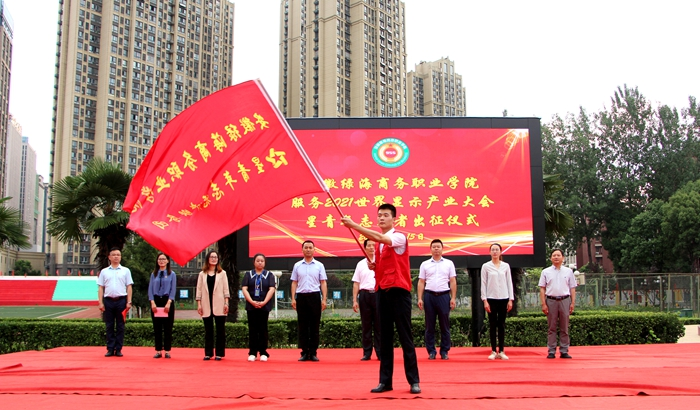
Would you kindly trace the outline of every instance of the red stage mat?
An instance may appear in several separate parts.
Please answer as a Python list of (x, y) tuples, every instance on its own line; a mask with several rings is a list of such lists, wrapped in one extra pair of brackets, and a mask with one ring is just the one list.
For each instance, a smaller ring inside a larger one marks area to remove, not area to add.
[(397, 404), (405, 408), (437, 408), (446, 405), (468, 406), (478, 408), (509, 405), (518, 408), (538, 408), (552, 406), (575, 408), (661, 408), (666, 407), (695, 408), (700, 398), (700, 357), (697, 344), (675, 345), (590, 346), (571, 348), (574, 360), (546, 359), (546, 348), (508, 348), (509, 361), (487, 361), (488, 348), (455, 348), (450, 353), (450, 361), (428, 361), (425, 349), (418, 349), (422, 394), (409, 395), (401, 360), (401, 350), (397, 349), (393, 392), (374, 394), (369, 392), (378, 382), (379, 361), (360, 362), (361, 349), (323, 349), (319, 351), (320, 363), (297, 362), (298, 349), (272, 350), (268, 363), (246, 361), (247, 350), (229, 349), (223, 362), (202, 361), (203, 349), (173, 349), (173, 359), (152, 359), (153, 349), (138, 347), (124, 347), (124, 358), (103, 358), (104, 349), (92, 347), (65, 347), (41, 352), (31, 351), (0, 356), (0, 399), (3, 408), (98, 408), (118, 406), (170, 406), (174, 408), (281, 407), (325, 408), (355, 405), (373, 409)]

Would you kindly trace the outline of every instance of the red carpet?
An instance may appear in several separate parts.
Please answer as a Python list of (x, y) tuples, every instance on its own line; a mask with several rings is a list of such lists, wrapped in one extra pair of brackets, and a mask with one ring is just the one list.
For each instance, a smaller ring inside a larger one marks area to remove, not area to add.
[(203, 349), (173, 349), (173, 359), (153, 359), (151, 348), (124, 347), (124, 358), (103, 358), (104, 349), (91, 347), (65, 347), (41, 352), (31, 351), (0, 356), (0, 399), (3, 408), (98, 408), (131, 406), (137, 408), (168, 406), (174, 408), (226, 408), (230, 407), (305, 408), (360, 406), (364, 408), (382, 408), (399, 405), (405, 408), (438, 408), (448, 405), (475, 408), (511, 406), (518, 408), (566, 407), (571, 408), (697, 408), (700, 398), (700, 357), (697, 344), (674, 345), (595, 346), (571, 348), (572, 360), (545, 360), (546, 348), (508, 348), (509, 361), (487, 361), (488, 348), (457, 348), (450, 351), (450, 361), (429, 361), (424, 349), (418, 349), (422, 394), (409, 395), (398, 348), (393, 392), (372, 395), (369, 391), (378, 381), (378, 361), (360, 362), (361, 349), (323, 349), (319, 351), (320, 363), (297, 362), (298, 349), (272, 350), (268, 363), (246, 361), (247, 350), (229, 349), (223, 362), (202, 362)]

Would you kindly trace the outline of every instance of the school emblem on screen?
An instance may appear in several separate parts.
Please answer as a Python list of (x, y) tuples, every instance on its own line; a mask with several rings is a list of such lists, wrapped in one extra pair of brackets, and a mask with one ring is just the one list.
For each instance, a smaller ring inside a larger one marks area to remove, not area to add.
[(407, 145), (401, 140), (394, 138), (386, 138), (377, 142), (372, 149), (372, 156), (375, 162), (380, 165), (387, 168), (395, 168), (405, 164), (409, 157), (410, 151)]

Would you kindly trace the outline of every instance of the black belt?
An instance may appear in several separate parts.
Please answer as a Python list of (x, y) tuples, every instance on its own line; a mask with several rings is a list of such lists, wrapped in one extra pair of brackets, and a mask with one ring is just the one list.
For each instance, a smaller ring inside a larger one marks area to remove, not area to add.
[(363, 293), (368, 293), (372, 294), (375, 293), (375, 290), (370, 290), (362, 289), (358, 292)]
[(570, 297), (570, 295), (565, 295), (567, 296), (545, 296), (549, 299), (550, 299), (558, 301), (564, 300)]
[(115, 301), (125, 299), (126, 297), (127, 296), (123, 296), (113, 297), (105, 296), (106, 299), (115, 300)]
[(440, 292), (436, 292), (428, 290), (426, 290), (426, 292), (434, 296), (440, 296), (445, 295), (450, 293), (450, 290)]

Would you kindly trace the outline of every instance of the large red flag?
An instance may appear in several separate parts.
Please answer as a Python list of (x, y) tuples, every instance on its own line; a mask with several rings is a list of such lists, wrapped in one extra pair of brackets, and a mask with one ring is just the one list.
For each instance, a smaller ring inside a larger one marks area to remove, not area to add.
[(270, 209), (296, 196), (327, 190), (323, 181), (310, 162), (292, 131), (259, 82), (254, 80), (221, 90), (197, 102), (170, 121), (156, 140), (133, 179), (123, 209), (131, 213), (128, 228), (136, 232), (156, 248), (170, 255), (178, 264), (183, 265), (208, 245), (246, 225)]

